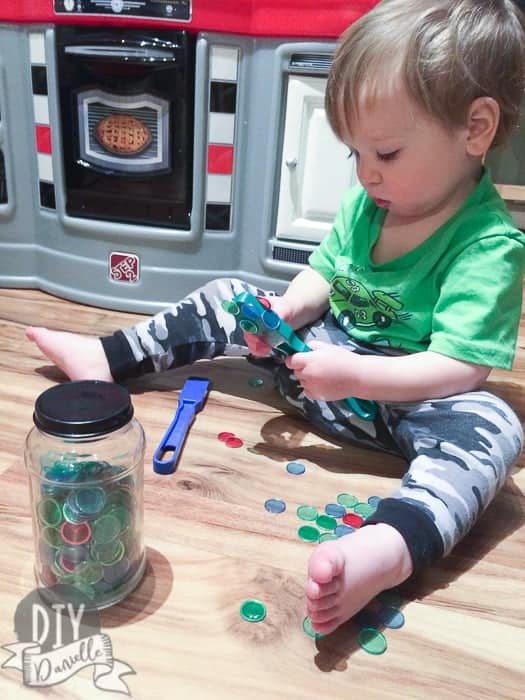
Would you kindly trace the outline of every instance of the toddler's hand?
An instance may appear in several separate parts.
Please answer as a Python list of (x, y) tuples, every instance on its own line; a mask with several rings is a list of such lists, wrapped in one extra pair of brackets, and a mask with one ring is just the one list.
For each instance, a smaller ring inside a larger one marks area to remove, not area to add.
[(356, 372), (356, 367), (360, 357), (342, 347), (314, 341), (309, 344), (312, 352), (298, 353), (286, 358), (285, 362), (287, 367), (293, 371), (301, 384), (307, 397), (314, 400), (337, 401), (353, 394), (351, 389), (352, 377)]
[(262, 357), (267, 356), (271, 354), (272, 350), (271, 346), (262, 338), (254, 334), (245, 332), (244, 336), (246, 344), (251, 354), (255, 356)]

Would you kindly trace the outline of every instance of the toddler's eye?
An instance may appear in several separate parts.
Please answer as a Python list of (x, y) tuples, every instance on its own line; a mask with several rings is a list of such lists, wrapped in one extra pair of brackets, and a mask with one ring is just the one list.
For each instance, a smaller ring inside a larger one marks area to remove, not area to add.
[(354, 157), (357, 159), (359, 158), (359, 154), (356, 150), (349, 148), (349, 153), (348, 151), (347, 159)]
[(395, 159), (398, 155), (400, 151), (399, 152), (399, 149), (394, 151), (386, 153), (377, 153), (377, 156), (379, 160), (384, 161), (391, 161)]

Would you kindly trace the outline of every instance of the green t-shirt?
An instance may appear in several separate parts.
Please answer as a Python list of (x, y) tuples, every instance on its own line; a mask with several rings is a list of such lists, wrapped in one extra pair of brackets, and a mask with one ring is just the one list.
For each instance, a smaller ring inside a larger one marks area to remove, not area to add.
[(346, 195), (330, 233), (309, 258), (309, 264), (331, 284), (330, 307), (338, 323), (354, 338), (377, 345), (383, 345), (409, 352), (429, 350), (468, 362), (507, 369), (512, 367), (521, 311), (523, 269), (525, 265), (525, 236), (515, 227), (503, 201), (492, 184), (489, 174), (486, 170), (478, 185), (457, 212), (427, 239), (411, 251), (385, 263), (375, 265), (370, 255), (380, 233), (385, 214), (368, 196), (361, 186), (354, 187)]

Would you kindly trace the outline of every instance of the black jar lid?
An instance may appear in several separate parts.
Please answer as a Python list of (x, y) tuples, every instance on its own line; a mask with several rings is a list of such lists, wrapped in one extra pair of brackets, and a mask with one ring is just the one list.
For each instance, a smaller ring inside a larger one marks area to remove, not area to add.
[(125, 388), (117, 384), (95, 380), (71, 381), (54, 386), (43, 392), (36, 400), (33, 420), (38, 429), (52, 435), (65, 438), (84, 438), (101, 436), (119, 429), (128, 423), (133, 416), (133, 408), (129, 393)]

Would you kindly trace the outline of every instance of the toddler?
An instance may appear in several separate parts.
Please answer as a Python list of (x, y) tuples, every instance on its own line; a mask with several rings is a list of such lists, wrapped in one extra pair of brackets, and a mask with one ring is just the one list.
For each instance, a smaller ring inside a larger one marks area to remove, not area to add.
[[(224, 311), (221, 303), (244, 290), (269, 299), (273, 308), (313, 350), (273, 361), (276, 386), (283, 396), (315, 426), (352, 444), (374, 448), (405, 458), (409, 466), (398, 489), (379, 503), (376, 511), (356, 533), (318, 545), (309, 559), (306, 589), (306, 608), (317, 633), (330, 633), (381, 591), (399, 584), (414, 572), (448, 554), (474, 524), (501, 487), (522, 449), (523, 435), (519, 419), (505, 402), (481, 388), (492, 367), (511, 369), (520, 317), (525, 236), (516, 229), (483, 164), (488, 149), (503, 142), (517, 124), (524, 85), (523, 51), (525, 45), (523, 3), (506, 0), (384, 0), (342, 34), (328, 80), (325, 108), (332, 128), (356, 160), (359, 185), (346, 194), (330, 234), (310, 256), (309, 265), (294, 278), (282, 297), (233, 278), (212, 281), (152, 318), (100, 339), (30, 327), (26, 336), (73, 380), (93, 378), (118, 381), (222, 355), (272, 354), (266, 342), (243, 333), (234, 317)], [(341, 400), (348, 396), (377, 401), (379, 410), (373, 423), (361, 419)]]

